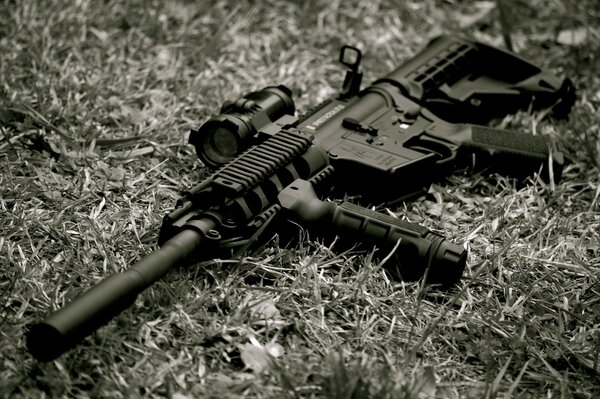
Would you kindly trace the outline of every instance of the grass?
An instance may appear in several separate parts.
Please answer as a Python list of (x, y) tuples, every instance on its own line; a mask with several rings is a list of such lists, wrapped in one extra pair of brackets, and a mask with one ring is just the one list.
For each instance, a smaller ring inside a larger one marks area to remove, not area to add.
[[(293, 2), (157, 1), (124, 2), (3, 0), (0, 24), (0, 227), (0, 397), (55, 397), (257, 397), (404, 398), (447, 397), (595, 397), (600, 391), (600, 198), (598, 110), (600, 106), (599, 41), (600, 6), (594, 1), (502, 1), (509, 12), (510, 27), (501, 27), (496, 9), (473, 20), (479, 2), (310, 1), (301, 4)], [(338, 91), (343, 75), (336, 62), (338, 48), (346, 42), (364, 49), (365, 82), (372, 81), (418, 50), (432, 37), (443, 32), (460, 33), (500, 46), (508, 28), (514, 49), (536, 63), (575, 80), (579, 98), (567, 123), (524, 113), (498, 122), (506, 127), (559, 137), (570, 159), (560, 183), (552, 187), (535, 178), (523, 187), (501, 176), (454, 176), (432, 187), (428, 196), (389, 211), (424, 225), (468, 246), (470, 255), (464, 278), (454, 290), (442, 292), (390, 280), (368, 253), (338, 253), (308, 237), (291, 249), (271, 245), (240, 260), (218, 260), (175, 271), (140, 296), (135, 306), (53, 363), (37, 363), (25, 351), (23, 335), (27, 325), (66, 303), (107, 274), (123, 270), (154, 248), (162, 216), (172, 207), (181, 193), (204, 173), (186, 139), (187, 132), (214, 113), (223, 101), (269, 84), (286, 84), (294, 90), (297, 109), (304, 110)]]

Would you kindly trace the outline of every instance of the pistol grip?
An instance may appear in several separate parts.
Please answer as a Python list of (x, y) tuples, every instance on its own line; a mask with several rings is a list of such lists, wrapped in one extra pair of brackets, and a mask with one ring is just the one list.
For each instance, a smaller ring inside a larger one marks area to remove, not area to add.
[(460, 246), (453, 244), (422, 226), (408, 222), (347, 202), (338, 205), (332, 202), (319, 200), (310, 182), (298, 179), (279, 194), (280, 204), (298, 219), (325, 229), (333, 230), (343, 236), (352, 238), (359, 242), (368, 242), (387, 248), (396, 248), (391, 258), (396, 262), (387, 269), (407, 281), (416, 281), (425, 276), (428, 283), (452, 284), (461, 277), (466, 261), (466, 251)]
[(556, 144), (551, 138), (544, 136), (536, 136), (507, 130), (497, 129), (475, 125), (469, 125), (471, 132), (470, 140), (464, 142), (462, 147), (475, 154), (475, 169), (482, 169), (486, 168), (519, 178), (524, 178), (535, 172), (541, 171), (541, 176), (544, 181), (549, 183), (552, 178), (557, 183), (560, 179), (564, 162), (564, 155), (556, 148)]

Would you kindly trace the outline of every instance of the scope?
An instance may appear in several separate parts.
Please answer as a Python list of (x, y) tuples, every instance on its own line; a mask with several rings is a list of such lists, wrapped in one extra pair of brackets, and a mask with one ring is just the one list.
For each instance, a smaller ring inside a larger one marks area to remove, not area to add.
[(206, 164), (211, 167), (215, 167), (225, 164), (252, 144), (252, 138), (263, 128), (285, 114), (293, 115), (295, 111), (291, 90), (282, 84), (278, 86), (270, 86), (254, 92), (248, 93), (234, 102), (224, 102), (219, 114), (206, 121), (199, 129), (191, 131), (189, 140), (190, 144), (194, 145), (198, 156)]

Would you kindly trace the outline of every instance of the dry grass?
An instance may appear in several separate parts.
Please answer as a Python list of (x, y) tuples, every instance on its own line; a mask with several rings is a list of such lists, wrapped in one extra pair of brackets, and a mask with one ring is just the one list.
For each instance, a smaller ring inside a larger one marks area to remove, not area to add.
[(124, 269), (153, 248), (162, 215), (172, 207), (178, 195), (204, 173), (191, 148), (185, 144), (187, 132), (217, 110), (223, 101), (268, 84), (283, 83), (293, 88), (297, 107), (302, 111), (339, 90), (342, 75), (336, 61), (338, 47), (346, 42), (366, 49), (363, 66), (367, 83), (389, 70), (441, 32), (459, 32), (500, 46), (504, 41), (497, 13), (477, 14), (481, 2), (310, 1), (299, 5), (294, 2), (156, 1), (123, 2), (2, 0), (0, 26), (0, 260), (0, 396), (9, 398), (52, 397), (303, 397), (359, 398), (484, 397), (595, 397), (600, 391), (600, 273), (599, 78), (600, 8), (595, 1), (509, 2), (511, 40), (517, 51), (551, 70), (572, 77), (578, 88), (578, 101), (568, 123), (523, 113), (502, 121), (503, 126), (560, 137), (571, 159), (560, 184), (551, 187), (536, 179), (521, 187), (502, 177), (456, 176), (432, 187), (429, 196), (390, 211), (467, 243), (471, 255), (464, 278), (456, 289), (443, 293), (389, 280), (367, 253), (335, 253), (328, 244), (304, 240), (295, 248), (282, 249), (274, 245), (241, 260), (209, 262), (173, 273), (140, 296), (134, 307), (57, 361), (44, 364), (34, 361), (25, 351), (23, 334), (28, 324), (64, 304), (107, 274)]

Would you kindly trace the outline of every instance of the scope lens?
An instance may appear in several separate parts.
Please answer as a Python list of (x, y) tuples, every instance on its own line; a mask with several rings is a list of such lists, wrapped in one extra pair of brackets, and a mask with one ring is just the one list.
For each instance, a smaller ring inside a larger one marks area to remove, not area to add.
[(252, 144), (253, 139), (259, 131), (286, 114), (293, 115), (295, 110), (290, 89), (281, 85), (276, 87), (270, 86), (256, 92), (249, 93), (234, 102), (228, 102), (224, 104), (219, 115), (212, 117), (199, 128), (190, 132), (189, 143), (194, 145), (199, 158), (210, 167), (217, 167), (230, 161), (237, 155)]
[(232, 159), (238, 152), (238, 148), (239, 146), (237, 136), (232, 132), (222, 127), (217, 127), (216, 129), (209, 132), (207, 138), (203, 143), (203, 151), (205, 156), (215, 164), (222, 164)]

